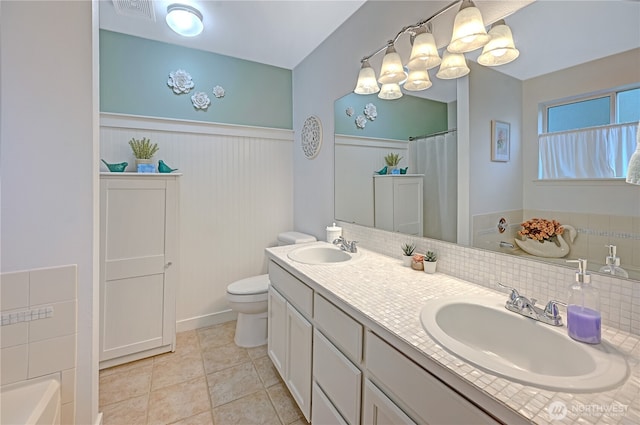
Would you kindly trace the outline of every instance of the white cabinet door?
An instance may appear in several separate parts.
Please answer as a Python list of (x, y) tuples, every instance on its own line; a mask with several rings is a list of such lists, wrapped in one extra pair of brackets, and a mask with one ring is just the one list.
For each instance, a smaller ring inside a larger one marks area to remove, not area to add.
[(287, 318), (287, 303), (284, 297), (277, 292), (274, 288), (270, 286), (268, 294), (268, 353), (274, 365), (282, 377), (285, 378), (285, 368), (287, 344), (286, 326)]
[(312, 336), (313, 329), (311, 323), (304, 318), (292, 305), (287, 304), (287, 351), (286, 376), (285, 380), (286, 384), (301, 410), (307, 421), (309, 421), (311, 412), (312, 348)]
[(178, 193), (176, 177), (165, 178), (159, 177), (152, 178), (126, 175), (110, 176), (101, 176), (101, 215), (100, 310), (100, 367), (107, 367), (155, 354), (173, 350), (175, 345), (175, 297), (178, 241), (177, 236)]
[(362, 425), (416, 425), (414, 421), (410, 418), (370, 381), (367, 379), (364, 386), (363, 415)]
[(323, 392), (321, 388), (314, 381), (313, 386), (313, 393), (312, 416), (311, 423), (314, 425), (348, 425), (346, 421), (341, 416), (331, 402)]

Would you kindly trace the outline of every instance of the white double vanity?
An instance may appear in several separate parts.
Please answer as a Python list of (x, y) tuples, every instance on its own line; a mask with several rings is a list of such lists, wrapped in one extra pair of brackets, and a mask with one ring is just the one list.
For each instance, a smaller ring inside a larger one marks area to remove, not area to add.
[[(356, 260), (317, 264), (295, 261), (292, 254), (299, 246), (267, 248), (271, 286), (269, 290), (269, 355), (307, 420), (314, 424), (479, 424), (574, 423), (585, 412), (576, 412), (576, 406), (595, 405), (608, 409), (609, 423), (630, 423), (640, 416), (640, 367), (640, 338), (607, 328), (603, 332), (604, 344), (595, 350), (610, 352), (627, 361), (630, 376), (606, 391), (595, 390), (566, 392), (532, 386), (487, 372), (446, 351), (423, 329), (420, 318), (422, 308), (428, 300), (443, 297), (502, 297), (506, 300), (507, 295), (440, 273), (431, 275), (402, 266), (401, 261), (366, 249), (360, 249)], [(505, 335), (501, 338), (512, 339), (514, 344), (529, 335)], [(612, 402), (625, 411), (616, 415), (610, 413)], [(560, 413), (552, 408), (558, 403), (567, 408)], [(318, 241), (317, 246), (326, 248), (331, 245)], [(462, 318), (473, 323), (475, 317)]]

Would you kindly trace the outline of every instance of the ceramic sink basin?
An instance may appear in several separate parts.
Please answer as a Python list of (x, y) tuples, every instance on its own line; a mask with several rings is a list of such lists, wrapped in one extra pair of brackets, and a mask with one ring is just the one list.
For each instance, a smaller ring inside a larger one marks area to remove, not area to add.
[(422, 326), (431, 337), (446, 350), (485, 371), (525, 384), (556, 391), (582, 392), (604, 391), (620, 385), (628, 375), (628, 367), (625, 358), (605, 342), (596, 346), (573, 341), (567, 334), (566, 327), (553, 327), (506, 310), (504, 306), (504, 300), (497, 296), (466, 298), (458, 296), (430, 300), (424, 305), (420, 315)]
[(325, 243), (299, 247), (288, 254), (288, 256), (291, 260), (306, 264), (321, 264), (342, 263), (350, 261), (355, 258), (360, 256), (360, 253), (353, 254), (343, 251), (339, 248), (331, 244)]

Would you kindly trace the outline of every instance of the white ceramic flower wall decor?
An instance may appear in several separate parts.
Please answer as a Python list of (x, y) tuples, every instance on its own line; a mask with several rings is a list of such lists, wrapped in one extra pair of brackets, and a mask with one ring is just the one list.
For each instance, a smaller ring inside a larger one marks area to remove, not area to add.
[(209, 106), (211, 102), (208, 96), (205, 92), (196, 92), (191, 97), (191, 98), (194, 108), (199, 109), (206, 110)]
[(347, 116), (351, 117), (354, 113), (355, 112), (353, 107), (350, 106), (346, 108), (345, 112)]
[(371, 121), (375, 120), (377, 116), (377, 109), (375, 105), (371, 103), (365, 104), (364, 113), (367, 119)]
[(194, 86), (191, 75), (186, 71), (179, 68), (177, 71), (169, 73), (169, 78), (167, 82), (167, 85), (172, 88), (173, 92), (177, 94), (189, 93)]
[(366, 125), (367, 119), (362, 115), (358, 115), (355, 120), (356, 127), (360, 129), (364, 129)]
[(218, 85), (216, 85), (213, 89), (212, 91), (215, 97), (218, 98), (223, 98), (225, 95), (225, 89), (222, 87)]

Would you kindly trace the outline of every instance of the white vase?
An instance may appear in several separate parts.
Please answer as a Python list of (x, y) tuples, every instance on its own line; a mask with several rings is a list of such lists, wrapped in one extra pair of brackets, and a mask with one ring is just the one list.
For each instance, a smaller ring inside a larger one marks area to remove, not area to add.
[(423, 261), (424, 272), (427, 273), (432, 274), (436, 272), (437, 265), (437, 261), (432, 262), (428, 261)]
[(411, 267), (412, 261), (412, 255), (406, 256), (408, 255), (403, 255), (402, 260), (403, 258), (403, 265), (407, 267)]
[[(532, 255), (545, 258), (561, 258), (567, 256), (570, 251), (570, 246), (565, 240), (562, 235), (557, 235), (559, 245), (552, 241), (546, 241), (542, 242), (528, 238), (523, 240), (515, 238), (516, 244), (524, 251)], [(571, 243), (574, 241), (577, 233), (574, 227), (567, 225), (562, 225), (565, 229), (565, 234), (568, 233), (568, 238)]]

